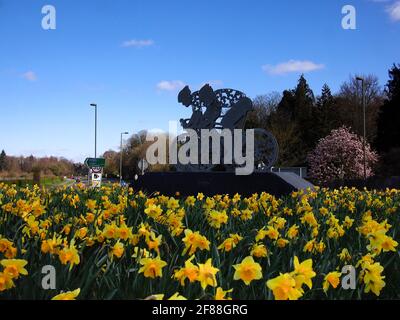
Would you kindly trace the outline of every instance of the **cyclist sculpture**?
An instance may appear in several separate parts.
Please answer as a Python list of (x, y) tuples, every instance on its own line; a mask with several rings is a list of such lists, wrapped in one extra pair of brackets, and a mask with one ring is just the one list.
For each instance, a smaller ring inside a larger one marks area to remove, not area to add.
[[(235, 129), (244, 129), (246, 119), (248, 112), (252, 110), (253, 106), (252, 101), (243, 93), (237, 90), (231, 89), (222, 89), (214, 91), (210, 85), (206, 84), (198, 91), (192, 93), (188, 86), (182, 89), (178, 96), (178, 101), (187, 107), (191, 106), (193, 112), (191, 118), (187, 119), (181, 119), (180, 122), (184, 129), (191, 129), (196, 131), (199, 137), (201, 136), (200, 131), (203, 129), (214, 129), (218, 130), (227, 129), (232, 131)], [(254, 129), (254, 162), (256, 171), (265, 171), (273, 166), (277, 159), (278, 155), (278, 145), (276, 139), (270, 132), (263, 129)], [(208, 171), (215, 170), (218, 166), (210, 164), (183, 164), (177, 163), (177, 171)], [(236, 165), (223, 165), (223, 170), (228, 171), (234, 169)], [(242, 139), (244, 145), (246, 140)]]

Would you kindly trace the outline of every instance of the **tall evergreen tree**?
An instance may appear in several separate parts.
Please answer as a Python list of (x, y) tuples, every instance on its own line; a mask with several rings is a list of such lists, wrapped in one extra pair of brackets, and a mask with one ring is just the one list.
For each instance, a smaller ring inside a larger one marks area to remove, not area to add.
[(333, 101), (333, 97), (330, 89), (328, 85), (325, 83), (322, 88), (321, 95), (317, 100), (317, 106), (322, 109), (323, 109), (332, 105)]
[(294, 90), (285, 90), (284, 92), (283, 90), (282, 98), (276, 110), (279, 115), (283, 117), (288, 121), (293, 121), (295, 117), (295, 100), (296, 102), (295, 94)]
[(295, 116), (297, 119), (301, 119), (305, 117), (309, 117), (312, 111), (314, 105), (315, 99), (313, 92), (309, 86), (303, 74), (301, 77), (299, 78), (297, 86), (294, 92), (295, 94)]
[(398, 65), (394, 64), (392, 68), (389, 71), (389, 76), (390, 80), (388, 82), (387, 87), (385, 91), (387, 95), (389, 100), (398, 102), (400, 99), (400, 64)]
[(0, 171), (4, 171), (6, 168), (6, 154), (4, 150), (2, 150), (2, 152), (0, 154)]
[(394, 148), (400, 148), (400, 65), (394, 64), (392, 68), (389, 71), (389, 80), (386, 86), (385, 92), (387, 97), (384, 102), (384, 104), (379, 114), (378, 121), (377, 148), (380, 152), (387, 152)]
[(315, 146), (318, 140), (318, 130), (315, 125), (316, 116), (315, 99), (314, 94), (303, 75), (299, 79), (295, 92), (295, 118), (300, 138), (300, 143), (297, 147), (301, 150), (300, 156), (298, 160), (298, 165), (305, 165), (306, 163), (307, 155)]
[(292, 90), (284, 90), (282, 98), (275, 111), (269, 116), (269, 126), (274, 134), (278, 137), (278, 143), (282, 146), (280, 154), (280, 165), (292, 166), (301, 165), (305, 165), (308, 152), (312, 150), (319, 138), (316, 137), (315, 119), (315, 97), (306, 80), (302, 74), (296, 87)]
[(318, 133), (319, 138), (322, 138), (328, 135), (331, 131), (331, 130), (335, 129), (340, 126), (340, 119), (338, 114), (335, 109), (335, 98), (332, 94), (330, 89), (328, 85), (324, 84), (322, 88), (321, 94), (318, 98), (316, 104), (317, 108), (316, 125)]

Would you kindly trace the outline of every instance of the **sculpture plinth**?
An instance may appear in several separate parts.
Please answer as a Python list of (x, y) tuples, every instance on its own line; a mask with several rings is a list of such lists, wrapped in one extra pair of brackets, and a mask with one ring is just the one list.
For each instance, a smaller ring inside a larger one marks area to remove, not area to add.
[(197, 195), (198, 192), (202, 193), (206, 196), (212, 196), (218, 194), (226, 194), (233, 195), (237, 193), (245, 197), (250, 196), (255, 193), (267, 192), (277, 197), (285, 196), (298, 189), (274, 173), (266, 173), (256, 172), (251, 175), (243, 176), (238, 176), (231, 172), (175, 172), (155, 173), (150, 172), (140, 177), (130, 185), (136, 190), (141, 190), (149, 194), (157, 192), (167, 196), (176, 196), (177, 192), (181, 196)]

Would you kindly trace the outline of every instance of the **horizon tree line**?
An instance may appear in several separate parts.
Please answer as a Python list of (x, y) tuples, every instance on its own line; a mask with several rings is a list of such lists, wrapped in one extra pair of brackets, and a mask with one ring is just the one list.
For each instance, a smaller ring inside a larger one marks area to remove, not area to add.
[[(355, 78), (362, 75), (365, 82), (367, 142), (379, 153), (378, 175), (400, 175), (400, 65), (393, 64), (388, 73), (389, 78), (386, 85), (382, 88), (379, 84), (378, 78), (373, 74), (361, 75), (351, 75), (348, 80), (342, 83), (337, 93), (332, 93), (328, 84), (324, 84), (319, 95), (315, 95), (304, 75), (300, 76), (296, 86), (292, 89), (285, 90), (281, 93), (273, 92), (255, 97), (253, 101), (254, 108), (248, 115), (245, 128), (261, 128), (271, 131), (278, 140), (280, 151), (277, 166), (308, 166), (307, 159), (308, 154), (314, 150), (319, 140), (327, 136), (333, 130), (343, 126), (350, 128), (352, 132), (359, 136), (363, 136), (363, 113), (361, 100), (362, 92), (361, 83)], [(44, 158), (7, 156), (4, 150), (0, 154), (0, 174), (16, 175), (33, 172), (33, 169), (38, 167), (45, 174), (58, 176), (75, 174), (84, 175), (88, 170), (80, 163), (75, 163), (64, 158), (49, 157)], [(131, 179), (140, 172), (137, 166), (139, 160), (145, 158), (146, 149), (151, 143), (145, 141), (146, 130), (131, 136), (123, 148), (123, 166), (124, 178)], [(105, 174), (117, 177), (119, 173), (120, 151), (108, 150), (102, 155), (106, 160)], [(173, 170), (172, 166), (164, 165), (159, 165), (149, 168), (153, 171), (164, 171)]]

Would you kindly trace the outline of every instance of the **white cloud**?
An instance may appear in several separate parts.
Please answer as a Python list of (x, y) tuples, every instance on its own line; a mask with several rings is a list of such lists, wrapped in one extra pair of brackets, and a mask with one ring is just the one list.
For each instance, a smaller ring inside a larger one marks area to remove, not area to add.
[(184, 82), (180, 80), (176, 80), (168, 81), (165, 80), (160, 82), (157, 85), (157, 89), (163, 91), (175, 91), (180, 89), (184, 87), (185, 85), (185, 83)]
[(122, 47), (134, 47), (139, 48), (146, 47), (154, 45), (154, 41), (149, 39), (145, 40), (140, 40), (132, 39), (134, 40), (129, 40), (125, 41), (122, 43)]
[(29, 71), (24, 73), (20, 76), (23, 78), (29, 81), (36, 81), (37, 79), (37, 78), (36, 74), (32, 71)]
[(308, 60), (303, 61), (297, 60), (289, 60), (289, 61), (275, 65), (263, 65), (262, 68), (264, 71), (270, 74), (276, 75), (280, 75), (295, 72), (304, 72), (302, 73), (309, 72), (319, 70), (324, 68), (325, 66), (322, 64), (317, 64), (311, 61), (306, 61)]
[(388, 12), (390, 16), (393, 21), (400, 21), (400, 1), (397, 1), (392, 5), (388, 7), (387, 7), (386, 11)]

